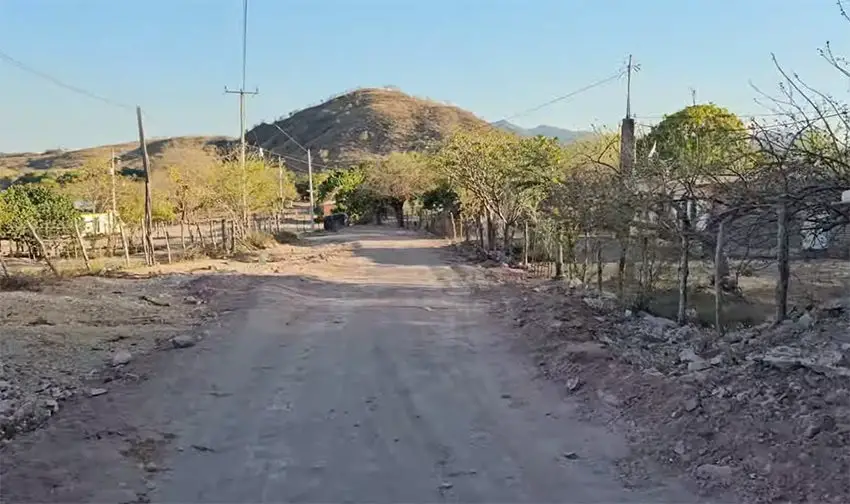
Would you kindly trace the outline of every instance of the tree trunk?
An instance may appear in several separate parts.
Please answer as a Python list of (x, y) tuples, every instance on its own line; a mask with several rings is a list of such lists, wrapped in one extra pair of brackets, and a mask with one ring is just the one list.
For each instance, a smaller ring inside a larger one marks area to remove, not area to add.
[(488, 210), (486, 213), (487, 237), (487, 250), (495, 250), (496, 234), (495, 224), (492, 218), (491, 212)]
[(554, 279), (562, 279), (564, 276), (564, 256), (563, 237), (563, 233), (559, 230), (557, 234), (557, 258), (555, 264), (555, 272)]
[(787, 209), (787, 203), (783, 201), (777, 208), (777, 263), (779, 276), (777, 280), (775, 295), (775, 323), (779, 323), (787, 318), (788, 289), (790, 276), (789, 253), (789, 239), (787, 229), (788, 222)]
[(505, 222), (503, 232), (503, 246), (506, 254), (511, 256), (513, 252), (513, 243), (514, 227), (506, 223)]
[(477, 224), (479, 244), (482, 249), (486, 248), (485, 247), (484, 227), (482, 222), (483, 218), (482, 214), (476, 217), (476, 224)]
[(681, 219), (680, 248), (679, 275), (679, 283), (677, 321), (679, 325), (685, 325), (687, 322), (687, 313), (689, 268), (690, 232), (690, 221), (686, 214)]
[(399, 228), (405, 228), (405, 220), (403, 210), (404, 204), (404, 200), (394, 200), (390, 203), (396, 215), (397, 224)]
[(529, 239), (530, 239), (529, 234), (529, 229), (528, 222), (527, 219), (524, 223), (523, 234), (523, 265), (528, 268), (529, 260), (529, 244), (530, 246)]

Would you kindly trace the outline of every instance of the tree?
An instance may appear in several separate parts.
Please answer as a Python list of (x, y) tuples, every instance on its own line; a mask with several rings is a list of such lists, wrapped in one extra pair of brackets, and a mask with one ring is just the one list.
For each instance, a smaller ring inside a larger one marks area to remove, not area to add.
[(546, 194), (546, 187), (556, 180), (564, 159), (564, 151), (555, 139), (540, 137), (523, 138), (512, 134), (494, 130), (459, 132), (449, 138), (435, 156), (435, 163), (439, 170), (458, 191), (463, 208), (476, 212), (479, 223), (482, 212), (487, 222), (488, 246), (495, 249), (497, 230), (495, 225), (500, 224), (502, 231), (502, 248), (510, 251), (516, 224), (519, 220), (533, 213)]
[(421, 197), (423, 208), (427, 210), (451, 212), (454, 216), (460, 212), (460, 197), (449, 181), (445, 179), (442, 179), (437, 181), (433, 187), (425, 192)]
[(83, 201), (91, 205), (94, 212), (104, 212), (111, 208), (111, 178), (108, 159), (89, 159), (77, 170), (73, 174), (66, 177), (65, 192), (72, 198)]
[[(274, 210), (278, 197), (277, 166), (270, 167), (261, 158), (249, 158), (246, 162), (245, 167), (246, 197), (249, 213), (269, 211)], [(211, 205), (217, 210), (227, 213), (236, 219), (240, 215), (242, 204), (242, 185), (238, 182), (242, 180), (243, 174), (241, 164), (233, 159), (226, 159), (215, 169), (210, 182)]]
[(11, 239), (30, 241), (29, 222), (49, 235), (59, 235), (73, 232), (75, 220), (79, 218), (79, 212), (74, 208), (73, 203), (68, 197), (60, 192), (41, 185), (33, 184), (11, 186), (1, 194), (3, 212), (0, 221), (0, 234)]
[(696, 174), (702, 176), (708, 173), (724, 172), (740, 165), (750, 151), (748, 132), (741, 120), (734, 114), (722, 107), (710, 103), (690, 106), (667, 116), (640, 141), (639, 151), (649, 153), (654, 148), (657, 157), (667, 167), (676, 173), (675, 178)]
[(433, 177), (429, 172), (429, 166), (427, 160), (423, 154), (416, 152), (395, 152), (369, 166), (365, 173), (365, 184), (376, 198), (385, 200), (395, 213), (399, 228), (404, 226), (404, 204), (421, 195), (433, 186)]
[(220, 167), (220, 162), (212, 152), (188, 147), (174, 147), (166, 150), (153, 160), (153, 168), (154, 187), (162, 189), (162, 194), (170, 203), (173, 209), (173, 213), (183, 222), (188, 222), (197, 218), (199, 214), (211, 206), (213, 199), (211, 184), (216, 170)]

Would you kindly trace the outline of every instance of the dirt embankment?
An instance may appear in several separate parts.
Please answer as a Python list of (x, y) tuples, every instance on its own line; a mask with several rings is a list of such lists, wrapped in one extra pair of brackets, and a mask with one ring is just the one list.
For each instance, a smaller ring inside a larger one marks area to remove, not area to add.
[(523, 274), (502, 265), (489, 271), (507, 280), (493, 295), (502, 305), (501, 313), (516, 325), (518, 341), (531, 347), (542, 374), (563, 384), (565, 393), (583, 399), (588, 415), (622, 425), (630, 434), (634, 455), (621, 462), (623, 472), (633, 485), (640, 485), (653, 465), (691, 476), (707, 495), (732, 492), (745, 501), (754, 503), (797, 502), (850, 503), (850, 304), (838, 301), (803, 314), (778, 326), (763, 325), (718, 336), (711, 330), (691, 326), (679, 327), (672, 321), (643, 313), (633, 314), (618, 307), (616, 301), (575, 283), (572, 288), (564, 282), (528, 280)]

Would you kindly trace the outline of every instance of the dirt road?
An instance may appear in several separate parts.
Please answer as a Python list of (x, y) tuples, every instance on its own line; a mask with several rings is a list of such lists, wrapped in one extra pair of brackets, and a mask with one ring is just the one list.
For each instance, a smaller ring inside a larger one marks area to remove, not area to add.
[(632, 490), (621, 484), (614, 462), (628, 453), (624, 438), (606, 428), (579, 421), (576, 409), (553, 384), (535, 378), (533, 364), (515, 351), (508, 331), (492, 314), (492, 307), (473, 291), (475, 268), (448, 263), (440, 241), (422, 239), (401, 230), (354, 228), (338, 235), (315, 239), (354, 242), (352, 256), (301, 275), (256, 277), (232, 276), (220, 282), (238, 302), (200, 344), (137, 364), (136, 373), (149, 379), (69, 407), (45, 429), (15, 440), (4, 452), (3, 497), (8, 502), (477, 502), (671, 503), (702, 502), (676, 482), (659, 480)]

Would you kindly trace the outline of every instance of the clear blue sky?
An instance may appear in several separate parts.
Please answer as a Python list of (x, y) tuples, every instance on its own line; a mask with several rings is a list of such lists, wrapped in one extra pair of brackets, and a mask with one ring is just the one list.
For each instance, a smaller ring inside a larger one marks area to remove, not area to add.
[[(842, 96), (848, 92), (847, 82), (821, 60), (816, 51), (828, 40), (850, 56), (850, 25), (841, 19), (834, 0), (485, 0), (249, 0), (248, 86), (262, 93), (248, 101), (249, 126), (318, 102), (331, 95), (352, 87), (394, 85), (406, 92), (456, 104), (492, 121), (532, 107), (615, 73), (631, 51), (643, 68), (633, 81), (633, 108), (635, 115), (659, 115), (690, 103), (690, 87), (696, 88), (698, 101), (712, 101), (742, 113), (761, 112), (749, 82), (774, 91), (779, 78), (770, 61), (771, 52), (814, 85)], [(238, 134), (237, 97), (223, 94), (224, 86), (239, 87), (241, 67), (241, 0), (0, 0), (0, 50), (65, 82), (117, 101), (144, 107), (150, 137), (195, 134)], [(88, 99), (26, 73), (0, 59), (0, 151), (40, 150), (57, 147), (74, 148), (133, 139), (136, 134), (133, 112)], [(515, 120), (520, 126), (547, 124), (574, 129), (615, 124), (624, 112), (624, 83), (609, 84)]]

